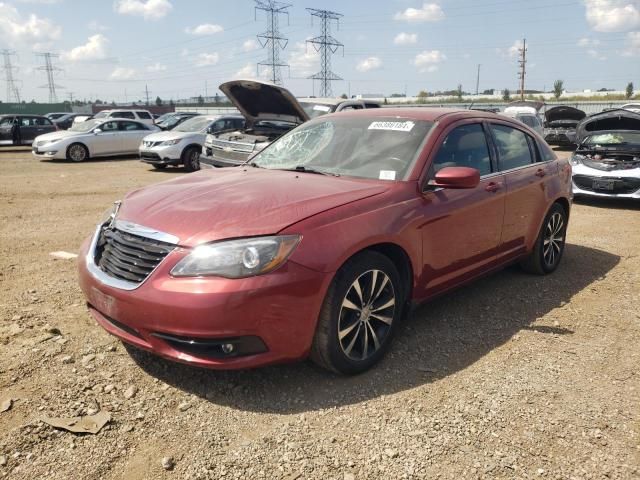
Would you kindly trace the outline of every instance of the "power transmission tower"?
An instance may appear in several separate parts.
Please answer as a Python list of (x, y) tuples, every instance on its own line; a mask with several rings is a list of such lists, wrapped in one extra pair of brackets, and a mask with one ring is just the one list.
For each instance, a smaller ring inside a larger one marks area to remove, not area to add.
[(527, 50), (526, 45), (526, 39), (523, 39), (523, 43), (521, 48), (519, 48), (520, 55), (519, 66), (520, 64), (520, 69), (518, 77), (520, 80), (520, 97), (523, 101), (525, 97), (525, 87), (526, 65), (526, 54)]
[(265, 66), (271, 68), (271, 79), (274, 84), (282, 84), (282, 79), (280, 71), (280, 67), (288, 67), (288, 64), (281, 62), (280, 57), (280, 50), (285, 50), (289, 39), (281, 36), (279, 29), (279, 15), (286, 15), (289, 19), (287, 9), (292, 5), (272, 0), (254, 0), (256, 4), (255, 9), (256, 17), (258, 10), (265, 11), (267, 16), (267, 31), (257, 35), (258, 40), (262, 47), (267, 49), (268, 55), (267, 61), (257, 63), (257, 74), (260, 75), (260, 66)]
[(332, 11), (307, 8), (312, 16), (312, 24), (313, 22), (313, 17), (318, 17), (321, 21), (321, 35), (306, 41), (313, 45), (316, 51), (319, 51), (321, 56), (321, 71), (308, 78), (321, 80), (320, 91), (319, 95), (322, 97), (328, 97), (332, 96), (331, 80), (343, 80), (338, 75), (332, 72), (331, 65), (331, 55), (335, 53), (341, 46), (344, 53), (344, 45), (333, 37), (330, 32), (331, 21), (335, 20), (339, 28), (339, 20), (343, 15)]
[(7, 102), (11, 103), (12, 98), (15, 103), (20, 103), (20, 92), (13, 77), (13, 73), (16, 69), (11, 62), (11, 57), (17, 53), (10, 50), (0, 50), (0, 52), (4, 59), (4, 73), (5, 79), (7, 83)]
[(57, 103), (57, 97), (56, 88), (64, 88), (55, 83), (54, 77), (54, 73), (62, 71), (60, 68), (53, 65), (52, 59), (55, 59), (59, 57), (59, 55), (48, 52), (34, 54), (38, 57), (43, 57), (45, 65), (37, 68), (39, 69), (37, 70), (46, 71), (48, 84), (40, 88), (49, 88), (49, 103)]

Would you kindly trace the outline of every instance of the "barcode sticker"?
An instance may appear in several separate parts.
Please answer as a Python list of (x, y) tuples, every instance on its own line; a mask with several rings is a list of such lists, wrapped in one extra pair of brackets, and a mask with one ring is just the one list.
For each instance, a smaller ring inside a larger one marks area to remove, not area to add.
[(416, 124), (411, 121), (400, 122), (390, 121), (377, 121), (371, 123), (368, 128), (370, 130), (386, 130), (395, 131), (410, 132)]
[(396, 171), (382, 170), (379, 173), (379, 179), (384, 180), (395, 180), (396, 176)]

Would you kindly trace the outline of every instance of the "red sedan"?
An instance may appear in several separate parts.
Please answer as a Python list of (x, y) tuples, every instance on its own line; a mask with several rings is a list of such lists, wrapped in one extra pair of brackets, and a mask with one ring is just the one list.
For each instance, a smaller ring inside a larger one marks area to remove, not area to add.
[(242, 166), (199, 172), (131, 192), (104, 218), (82, 248), (79, 280), (94, 318), (109, 332), (128, 343), (170, 359), (194, 365), (220, 369), (245, 368), (311, 357), (316, 363), (336, 372), (351, 374), (367, 370), (385, 354), (404, 314), (411, 306), (515, 262), (537, 275), (554, 272), (562, 257), (571, 201), (571, 170), (568, 162), (557, 158), (540, 136), (518, 121), (488, 113), (445, 109), (414, 108), (365, 110), (319, 117), (292, 130)]

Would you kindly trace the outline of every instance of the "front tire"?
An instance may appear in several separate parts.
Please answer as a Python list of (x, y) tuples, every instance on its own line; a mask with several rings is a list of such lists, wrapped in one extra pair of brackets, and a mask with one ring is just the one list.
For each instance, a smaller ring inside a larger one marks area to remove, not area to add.
[(564, 250), (566, 238), (567, 220), (567, 213), (564, 207), (558, 203), (554, 203), (547, 214), (543, 223), (532, 252), (525, 259), (521, 261), (521, 267), (527, 272), (539, 275), (545, 275), (554, 272), (560, 263)]
[(200, 161), (199, 163), (200, 150), (195, 147), (189, 147), (183, 152), (182, 157), (182, 161), (184, 165), (186, 170), (190, 172), (196, 171), (200, 169)]
[(311, 360), (322, 367), (341, 374), (356, 374), (366, 371), (383, 357), (391, 342), (398, 324), (401, 318), (405, 297), (404, 289), (397, 269), (388, 257), (374, 251), (365, 251), (346, 262), (337, 273), (328, 291), (321, 309), (311, 351)]
[(74, 162), (81, 162), (89, 158), (89, 152), (86, 146), (82, 144), (78, 143), (74, 143), (68, 147), (66, 155), (67, 159)]

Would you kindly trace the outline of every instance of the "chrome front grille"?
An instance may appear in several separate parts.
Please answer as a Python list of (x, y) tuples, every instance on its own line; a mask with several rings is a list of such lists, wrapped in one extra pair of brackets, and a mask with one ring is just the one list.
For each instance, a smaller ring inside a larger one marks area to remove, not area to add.
[(174, 244), (132, 234), (115, 228), (103, 227), (99, 233), (95, 247), (94, 260), (96, 266), (103, 272), (110, 276), (124, 281), (139, 284), (144, 281), (165, 257), (175, 248)]

